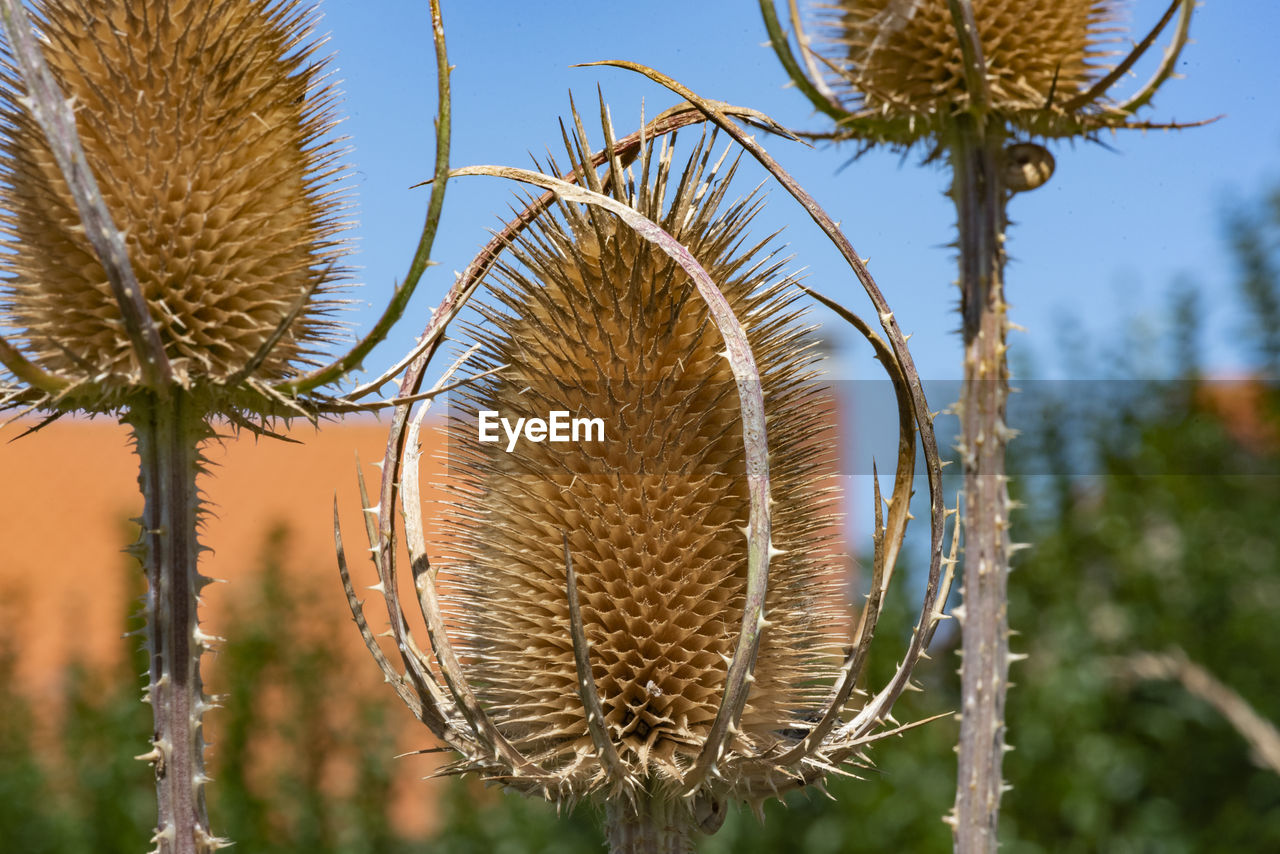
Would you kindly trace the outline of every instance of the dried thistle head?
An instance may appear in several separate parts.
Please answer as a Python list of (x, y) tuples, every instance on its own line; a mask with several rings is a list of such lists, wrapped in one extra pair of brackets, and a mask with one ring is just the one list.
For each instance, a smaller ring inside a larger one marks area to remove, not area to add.
[(155, 765), (157, 821), (152, 841), (158, 854), (213, 851), (231, 844), (213, 834), (206, 809), (203, 716), (217, 704), (202, 690), (201, 659), (216, 639), (198, 625), (200, 592), (211, 580), (198, 572), (203, 495), (197, 483), (208, 467), (201, 445), (214, 436), (214, 415), (264, 434), (274, 416), (319, 416), (388, 405), (357, 403), (384, 381), (339, 394), (330, 391), (387, 335), (426, 268), (442, 204), (449, 138), (448, 64), (438, 0), (429, 0), (441, 110), (436, 132), (438, 177), (414, 260), (377, 324), (356, 346), (329, 364), (302, 371), (335, 331), (333, 288), (341, 274), (341, 201), (333, 186), (339, 170), (330, 138), (332, 98), (308, 35), (313, 13), (298, 0), (34, 0), (35, 28), (21, 0), (0, 0), (0, 323), (13, 330), (12, 340), (0, 335), (0, 361), (17, 382), (0, 378), (0, 409), (22, 407), (48, 415), (34, 430), (70, 411), (112, 412), (133, 429), (144, 503), (139, 541), (131, 550), (147, 573), (148, 702), (155, 712), (151, 749), (136, 758)]
[[(557, 778), (557, 787), (574, 796), (623, 789), (681, 788), (716, 717), (745, 602), (749, 505), (740, 406), (724, 343), (690, 277), (670, 257), (604, 210), (563, 206), (538, 218), (478, 298), (486, 323), (475, 331), (480, 348), (469, 362), (473, 371), (508, 366), (470, 389), (451, 435), (456, 508), (449, 525), (455, 548), (441, 570), (455, 646), (470, 650), (477, 695), (514, 748)], [(682, 167), (654, 144), (641, 149), (638, 179), (610, 181), (604, 190), (663, 227), (703, 264), (742, 323), (759, 367), (769, 431), (774, 557), (752, 693), (718, 771), (727, 790), (768, 771), (745, 768), (741, 757), (772, 751), (805, 727), (825, 696), (819, 678), (833, 672), (845, 641), (840, 561), (834, 553), (830, 409), (812, 380), (817, 358), (794, 303), (798, 293), (765, 242), (752, 244), (746, 230), (760, 199), (726, 200), (734, 167), (711, 162), (711, 141), (703, 140)], [(566, 550), (576, 572), (582, 624), (607, 729), (625, 775), (613, 779), (597, 758), (579, 694), (566, 593)], [(563, 412), (570, 418), (601, 418), (602, 437), (565, 442), (477, 444), (477, 412), (495, 411), (512, 420)], [(577, 169), (583, 152), (570, 148)]]
[[(993, 138), (1026, 138), (1090, 137), (1104, 129), (1182, 128), (1204, 123), (1161, 123), (1137, 120), (1135, 116), (1174, 73), (1187, 37), (1196, 0), (1174, 0), (1154, 28), (1119, 59), (1123, 28), (1118, 25), (1120, 0), (829, 0), (816, 6), (817, 33), (809, 36), (793, 3), (791, 20), (798, 58), (778, 17), (774, 0), (760, 2), (771, 43), (794, 83), (818, 110), (836, 121), (836, 130), (811, 137), (859, 140), (864, 149), (883, 144), (901, 149), (926, 144), (930, 158), (952, 147), (959, 124), (968, 116)], [(1112, 88), (1129, 72), (1177, 15), (1172, 38), (1152, 78), (1126, 98), (1113, 97)], [(1030, 175), (1052, 172), (1051, 158), (1040, 156)]]
[[(481, 318), (467, 333), (477, 341), (428, 393), (435, 394), (464, 366), (471, 375), (450, 428), (450, 497), (443, 560), (428, 557), (418, 470), (418, 435), (426, 404), (411, 419), (407, 404), (396, 415), (376, 505), (360, 480), (371, 552), (403, 671), (382, 650), (352, 584), (335, 512), (335, 537), (348, 603), (370, 653), (408, 708), (461, 758), (440, 773), (468, 773), (566, 806), (586, 797), (604, 803), (613, 851), (677, 850), (695, 829), (714, 833), (732, 800), (753, 806), (861, 761), (867, 745), (903, 730), (884, 728), (941, 618), (956, 553), (944, 558), (940, 465), (922, 391), (885, 301), (825, 212), (725, 116), (777, 126), (755, 111), (690, 98), (619, 141), (602, 103), (604, 149), (593, 153), (576, 112), (568, 178), (499, 167), (468, 167), (452, 173), (508, 176), (552, 191), (517, 214), (460, 276), (427, 325), (433, 341), (474, 293)], [(708, 117), (777, 176), (851, 260), (887, 325), (891, 345), (842, 307), (811, 292), (865, 334), (894, 382), (902, 432), (893, 497), (883, 518), (878, 485), (872, 588), (851, 641), (835, 529), (830, 399), (816, 383), (818, 360), (795, 302), (803, 288), (783, 275), (769, 240), (749, 241), (746, 226), (764, 202), (755, 195), (728, 202), (733, 166), (704, 137), (678, 168), (666, 135)], [(859, 707), (851, 705), (907, 523), (918, 426), (929, 472), (934, 550), (919, 621), (895, 675)], [(392, 516), (398, 498), (430, 652), (411, 635), (399, 591)], [(402, 396), (417, 392), (434, 349), (422, 344), (400, 387)]]
[[(134, 272), (177, 384), (220, 400), (240, 393), (232, 385), (245, 375), (266, 382), (291, 376), (334, 335), (332, 286), (340, 275), (340, 200), (332, 187), (338, 171), (330, 137), (333, 93), (325, 83), (308, 36), (312, 14), (296, 0), (231, 0), (221, 3), (179, 4), (166, 0), (41, 0), (34, 5), (44, 58), (63, 95), (73, 100), (80, 143), (112, 219), (123, 235)], [(139, 366), (103, 265), (87, 237), (66, 179), (27, 99), (27, 86), (11, 55), (0, 79), (0, 111), (7, 129), (0, 144), (0, 223), (6, 252), (0, 255), (0, 311), (25, 359), (58, 378), (82, 385), (72, 404), (85, 409), (113, 409), (139, 382)]]
[[(938, 134), (954, 115), (969, 108), (973, 97), (967, 88), (962, 48), (947, 0), (843, 0), (823, 9), (826, 41), (838, 72), (831, 81), (850, 109), (881, 117), (885, 141), (907, 145), (923, 134)], [(1116, 38), (1111, 24), (1116, 13), (1114, 0), (975, 0), (972, 8), (987, 70), (990, 108), (1011, 125), (1033, 133), (1052, 134), (1057, 115), (1051, 107), (1068, 102), (1088, 89), (1109, 70), (1100, 61), (1111, 55)]]

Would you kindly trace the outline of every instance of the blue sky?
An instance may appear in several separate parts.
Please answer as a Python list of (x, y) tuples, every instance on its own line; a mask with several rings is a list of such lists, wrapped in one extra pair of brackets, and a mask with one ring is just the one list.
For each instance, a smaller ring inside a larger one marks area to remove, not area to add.
[[(1232, 198), (1247, 198), (1280, 176), (1280, 61), (1271, 35), (1280, 30), (1280, 2), (1208, 3), (1198, 13), (1179, 69), (1185, 78), (1168, 82), (1146, 117), (1156, 120), (1192, 120), (1227, 114), (1211, 127), (1176, 132), (1126, 133), (1106, 140), (1113, 150), (1087, 144), (1055, 146), (1059, 170), (1048, 186), (1013, 200), (1008, 288), (1013, 320), (1028, 330), (1015, 336), (1015, 347), (1033, 350), (1042, 376), (1079, 376), (1088, 360), (1063, 359), (1058, 343), (1064, 319), (1077, 323), (1099, 344), (1115, 339), (1135, 317), (1157, 321), (1179, 276), (1196, 280), (1205, 293), (1211, 366), (1227, 373), (1242, 360), (1231, 340), (1243, 323), (1231, 295), (1230, 258), (1224, 255), (1220, 214)], [(529, 154), (559, 149), (558, 117), (567, 114), (570, 89), (585, 113), (594, 112), (596, 84), (602, 86), (620, 134), (636, 127), (642, 100), (650, 116), (675, 102), (664, 90), (619, 69), (570, 69), (572, 63), (611, 58), (632, 59), (660, 69), (709, 97), (755, 107), (796, 128), (825, 128), (800, 94), (787, 88), (752, 0), (609, 3), (444, 0), (444, 12), (454, 75), (454, 164), (530, 165)], [(350, 317), (360, 330), (367, 329), (409, 260), (425, 207), (427, 190), (409, 188), (430, 175), (435, 92), (425, 0), (323, 0), (319, 31), (328, 35), (342, 91), (356, 202), (360, 311)], [(864, 256), (908, 333), (922, 376), (948, 380), (959, 373), (954, 262), (949, 248), (953, 219), (944, 170), (887, 152), (872, 153), (841, 170), (852, 150), (770, 140), (766, 145), (835, 216)], [(509, 207), (513, 185), (488, 177), (452, 181), (434, 256), (441, 266), (428, 271), (404, 322), (368, 365), (380, 370), (409, 348), (432, 307)], [(785, 238), (811, 284), (865, 312), (867, 304), (836, 255), (781, 190), (775, 190), (761, 231), (786, 224)], [(1165, 8), (1164, 0), (1139, 0), (1124, 7), (1134, 33), (1143, 34)], [(841, 361), (846, 377), (876, 377), (875, 366), (856, 352)], [(1123, 86), (1135, 87), (1147, 78), (1145, 66)]]

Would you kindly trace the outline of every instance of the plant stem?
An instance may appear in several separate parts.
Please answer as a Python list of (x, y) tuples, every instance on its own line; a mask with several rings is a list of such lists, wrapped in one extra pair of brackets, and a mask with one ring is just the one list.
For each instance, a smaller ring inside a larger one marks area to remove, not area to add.
[(146, 633), (150, 664), (147, 697), (153, 708), (155, 727), (151, 751), (142, 757), (154, 763), (159, 817), (153, 840), (157, 854), (208, 854), (224, 844), (210, 833), (205, 797), (202, 715), (212, 705), (201, 689), (200, 658), (212, 639), (199, 630), (197, 611), (200, 589), (210, 581), (197, 573), (199, 505), (196, 477), (201, 470), (200, 443), (211, 435), (201, 411), (186, 393), (176, 389), (163, 401), (151, 398), (131, 408), (126, 419), (132, 428), (140, 463), (139, 483), (144, 497), (141, 537), (137, 549), (147, 574)]
[(1009, 504), (1004, 452), (1010, 435), (1005, 423), (1009, 371), (1006, 358), (1007, 310), (1003, 292), (1004, 244), (1007, 194), (1003, 178), (1001, 152), (1004, 134), (996, 121), (981, 126), (972, 115), (959, 117), (958, 130), (951, 152), (954, 179), (951, 193), (958, 212), (962, 328), (964, 343), (964, 379), (958, 406), (961, 424), (960, 454), (964, 473), (964, 535), (962, 681), (962, 710), (955, 809), (952, 819), (957, 853), (996, 852), (999, 803), (1003, 786), (1001, 772), (1005, 730), (1004, 712), (1008, 669), (1007, 579)]
[(641, 792), (636, 795), (634, 805), (623, 799), (609, 799), (606, 811), (606, 833), (611, 854), (692, 854), (694, 828), (691, 815), (678, 802)]

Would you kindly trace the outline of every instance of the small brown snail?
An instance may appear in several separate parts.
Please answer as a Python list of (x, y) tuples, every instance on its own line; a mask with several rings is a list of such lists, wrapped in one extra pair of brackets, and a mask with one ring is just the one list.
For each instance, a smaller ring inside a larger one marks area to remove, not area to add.
[(1008, 145), (1004, 149), (1004, 161), (1005, 183), (1010, 193), (1024, 192), (1035, 189), (1046, 183), (1054, 173), (1055, 160), (1052, 154), (1044, 147), (1038, 144), (1029, 142), (1021, 142)]

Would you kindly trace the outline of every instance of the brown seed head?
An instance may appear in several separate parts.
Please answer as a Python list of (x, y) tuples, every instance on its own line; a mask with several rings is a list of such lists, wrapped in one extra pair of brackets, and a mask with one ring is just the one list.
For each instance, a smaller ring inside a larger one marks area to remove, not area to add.
[[(541, 218), (479, 299), (486, 322), (475, 333), (481, 347), (470, 367), (511, 366), (473, 388), (451, 435), (457, 502), (448, 528), (455, 548), (441, 575), (456, 644), (471, 655), (471, 681), (501, 730), (525, 756), (556, 773), (575, 796), (608, 784), (595, 753), (577, 692), (561, 532), (568, 534), (594, 677), (609, 732), (632, 783), (676, 785), (699, 753), (717, 710), (743, 612), (746, 583), (748, 497), (738, 396), (721, 337), (694, 285), (675, 262), (605, 212), (566, 206)], [(792, 302), (798, 294), (771, 255), (746, 242), (746, 226), (760, 203), (754, 199), (723, 204), (729, 181), (708, 167), (709, 146), (699, 145), (681, 175), (671, 176), (670, 154), (641, 153), (641, 179), (609, 190), (683, 242), (721, 288), (745, 330), (761, 372), (769, 436), (774, 544), (763, 637), (750, 699), (719, 773), (733, 784), (739, 754), (767, 749), (795, 731), (824, 697), (842, 642), (844, 603), (833, 545), (829, 402), (811, 380), (816, 358)], [(539, 442), (477, 443), (476, 413), (487, 409), (511, 420), (556, 412), (603, 420), (603, 441)]]
[[(253, 376), (270, 380), (286, 375), (333, 332), (331, 284), (338, 275), (340, 202), (331, 188), (338, 171), (329, 133), (334, 92), (322, 83), (315, 43), (306, 42), (312, 14), (296, 0), (201, 0), (39, 0), (35, 7), (45, 58), (64, 94), (73, 99), (83, 147), (115, 224), (124, 234), (132, 264), (179, 383), (212, 388), (244, 367), (295, 306), (310, 301)], [(79, 215), (47, 142), (22, 100), (25, 93), (16, 70), (7, 64), (0, 79), (0, 113), (6, 129), (0, 147), (0, 227), (6, 254), (0, 254), (0, 312), (31, 360), (49, 372), (93, 381), (117, 395), (136, 381), (137, 367), (107, 278), (80, 226)]]
[[(960, 41), (946, 0), (840, 0), (824, 8), (826, 36), (842, 75), (835, 83), (846, 91), (853, 107), (881, 113), (892, 126), (885, 128), (885, 141), (907, 145), (934, 131), (969, 104)], [(1044, 125), (1054, 117), (1049, 108), (1083, 92), (1108, 69), (1097, 61), (1109, 55), (1115, 0), (974, 0), (973, 9), (984, 57), (992, 107), (1014, 125), (1038, 133), (1052, 130)]]

